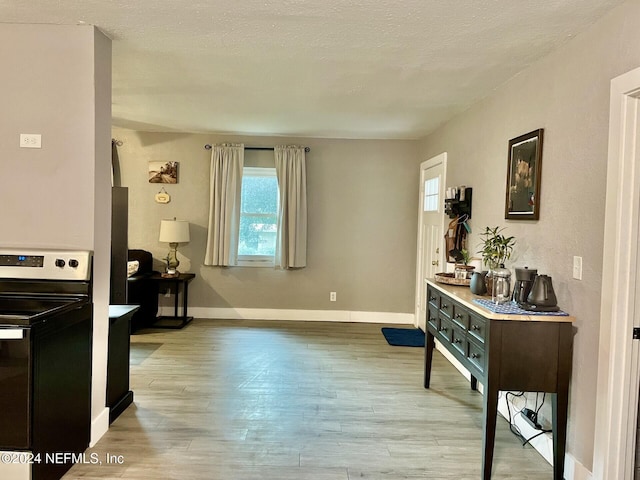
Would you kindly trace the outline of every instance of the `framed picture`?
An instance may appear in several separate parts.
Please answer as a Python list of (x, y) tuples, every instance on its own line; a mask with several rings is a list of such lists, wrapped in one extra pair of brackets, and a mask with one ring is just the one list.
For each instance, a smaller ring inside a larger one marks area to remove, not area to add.
[(157, 183), (174, 184), (178, 183), (178, 162), (149, 162), (148, 169), (148, 173), (149, 183)]
[(543, 129), (539, 129), (510, 140), (509, 147), (505, 210), (505, 219), (518, 220), (539, 220), (540, 207), (541, 169), (543, 136)]

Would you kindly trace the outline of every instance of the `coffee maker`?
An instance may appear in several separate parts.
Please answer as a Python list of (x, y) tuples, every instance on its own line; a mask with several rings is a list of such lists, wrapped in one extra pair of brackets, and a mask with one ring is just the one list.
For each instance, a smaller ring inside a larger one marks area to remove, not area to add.
[(532, 288), (534, 280), (537, 274), (537, 269), (530, 269), (526, 266), (523, 268), (515, 268), (516, 278), (512, 298), (514, 302), (521, 306), (527, 303), (527, 299)]

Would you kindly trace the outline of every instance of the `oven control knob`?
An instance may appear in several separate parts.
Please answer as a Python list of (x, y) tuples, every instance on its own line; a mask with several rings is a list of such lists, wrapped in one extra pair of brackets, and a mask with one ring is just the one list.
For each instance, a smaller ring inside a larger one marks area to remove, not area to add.
[(77, 268), (79, 264), (78, 260), (74, 259), (70, 259), (69, 262), (69, 266), (73, 268)]
[(65, 266), (65, 261), (62, 259), (56, 259), (55, 262), (55, 266), (61, 268)]

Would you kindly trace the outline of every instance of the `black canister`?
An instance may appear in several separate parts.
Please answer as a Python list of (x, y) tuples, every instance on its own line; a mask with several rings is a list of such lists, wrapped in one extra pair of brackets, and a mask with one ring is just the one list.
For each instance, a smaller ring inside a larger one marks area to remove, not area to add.
[(483, 295), (487, 292), (485, 280), (486, 274), (489, 272), (485, 271), (479, 272), (477, 271), (473, 273), (470, 282), (470, 290), (472, 294), (479, 295)]

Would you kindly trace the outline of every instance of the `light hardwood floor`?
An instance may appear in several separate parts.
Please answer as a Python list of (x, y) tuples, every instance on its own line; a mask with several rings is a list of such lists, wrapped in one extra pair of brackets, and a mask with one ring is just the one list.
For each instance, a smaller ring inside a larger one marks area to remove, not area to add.
[[(310, 322), (292, 322), (197, 320), (182, 330), (147, 330), (132, 336), (131, 381), (136, 401), (112, 425), (108, 432), (89, 453), (97, 453), (103, 465), (76, 464), (63, 479), (122, 478), (132, 480), (168, 479), (185, 480), (317, 480), (480, 479), (482, 398), (439, 353), (435, 352), (430, 391), (423, 388), (423, 348), (389, 347), (379, 330), (383, 325)], [(493, 479), (552, 479), (552, 468), (528, 445), (525, 449), (509, 431), (506, 421), (498, 420)], [(122, 455), (123, 464), (106, 464), (106, 454)]]

